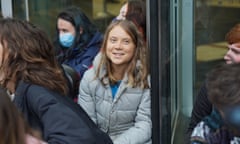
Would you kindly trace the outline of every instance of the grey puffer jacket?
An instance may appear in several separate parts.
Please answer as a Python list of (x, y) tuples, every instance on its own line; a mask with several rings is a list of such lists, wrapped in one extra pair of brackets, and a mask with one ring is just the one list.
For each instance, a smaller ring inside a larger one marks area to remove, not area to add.
[(152, 128), (150, 103), (150, 89), (133, 88), (126, 84), (128, 80), (126, 74), (120, 85), (116, 94), (115, 98), (113, 100), (110, 84), (109, 86), (109, 81), (106, 77), (104, 80), (105, 85), (102, 84), (100, 80), (105, 74), (107, 70), (103, 67), (101, 70), (100, 75), (101, 76), (96, 78), (96, 70), (99, 63), (101, 54), (94, 59), (93, 68), (87, 70), (83, 77), (81, 81), (79, 92), (78, 102), (89, 115), (96, 124), (105, 132), (109, 134), (115, 144), (151, 144), (151, 128)]

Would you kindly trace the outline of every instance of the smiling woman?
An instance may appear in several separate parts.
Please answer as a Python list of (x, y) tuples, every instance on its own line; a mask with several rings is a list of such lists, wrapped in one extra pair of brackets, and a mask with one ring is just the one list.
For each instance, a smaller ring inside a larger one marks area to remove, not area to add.
[(79, 92), (78, 102), (101, 129), (109, 134), (115, 144), (135, 144), (139, 143), (144, 144), (151, 144), (151, 130), (152, 126), (151, 115), (150, 87), (148, 79), (148, 71), (146, 62), (147, 56), (147, 49), (145, 46), (144, 41), (137, 29), (137, 27), (131, 22), (127, 20), (123, 20), (121, 21), (116, 21), (110, 24), (106, 30), (101, 52), (94, 60), (93, 67), (86, 72), (81, 82)]
[(117, 27), (113, 28), (109, 35), (108, 41), (106, 47), (106, 54), (112, 63), (111, 65), (113, 69), (114, 73), (113, 78), (117, 80), (121, 80), (123, 77), (124, 71), (127, 69), (128, 65), (128, 64), (132, 58), (136, 50), (136, 47), (132, 39), (126, 31), (120, 26), (115, 26)]

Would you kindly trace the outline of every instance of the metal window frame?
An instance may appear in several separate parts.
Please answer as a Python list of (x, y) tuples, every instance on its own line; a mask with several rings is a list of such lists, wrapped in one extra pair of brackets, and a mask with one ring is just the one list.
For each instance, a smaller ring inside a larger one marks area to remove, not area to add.
[(171, 143), (171, 113), (170, 108), (171, 110), (170, 99), (170, 78), (169, 73), (170, 75), (169, 54), (169, 41), (170, 43), (169, 37), (170, 31), (169, 10), (169, 6), (170, 4), (169, 0), (148, 0), (147, 3), (147, 36), (148, 46), (150, 50), (150, 63), (151, 85), (151, 105), (152, 121), (153, 125), (152, 130), (152, 140), (153, 144), (164, 144)]

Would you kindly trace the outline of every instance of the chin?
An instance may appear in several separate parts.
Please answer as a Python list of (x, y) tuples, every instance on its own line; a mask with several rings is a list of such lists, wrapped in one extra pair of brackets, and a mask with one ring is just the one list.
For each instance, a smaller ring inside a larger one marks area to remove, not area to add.
[(231, 61), (226, 61), (226, 64), (233, 64), (233, 62)]

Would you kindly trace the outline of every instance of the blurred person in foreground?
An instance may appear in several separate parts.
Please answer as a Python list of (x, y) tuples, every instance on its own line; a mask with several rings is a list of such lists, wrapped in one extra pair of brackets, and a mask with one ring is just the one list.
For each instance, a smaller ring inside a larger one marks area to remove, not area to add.
[(16, 19), (6, 18), (7, 19), (0, 19), (0, 83), (3, 88), (7, 89), (10, 95), (12, 100), (20, 112), (22, 112), (25, 119), (30, 126), (32, 128), (41, 132), (44, 141), (50, 144), (77, 144), (82, 143), (87, 144), (100, 143), (104, 144), (108, 143), (111, 144), (111, 141), (107, 134), (104, 133), (97, 128), (94, 123), (78, 105), (72, 101), (69, 101), (68, 96), (68, 89), (67, 82), (62, 69), (55, 58), (54, 52), (54, 48), (44, 31), (29, 22)]

